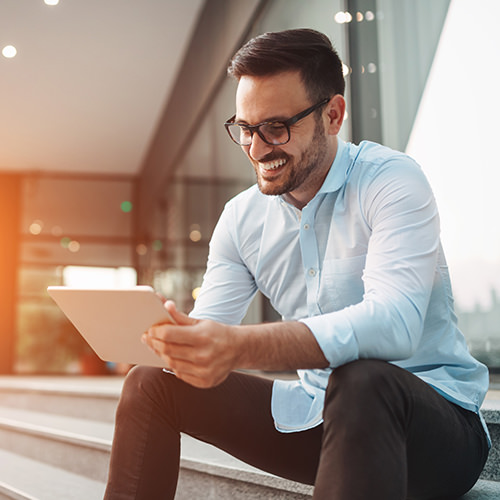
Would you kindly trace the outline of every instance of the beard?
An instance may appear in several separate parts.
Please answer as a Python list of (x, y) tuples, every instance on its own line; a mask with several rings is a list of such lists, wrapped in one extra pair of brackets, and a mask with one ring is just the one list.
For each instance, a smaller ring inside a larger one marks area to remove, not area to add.
[(293, 157), (284, 152), (273, 152), (261, 159), (261, 163), (282, 159), (286, 160), (284, 175), (280, 176), (279, 180), (269, 181), (262, 177), (258, 165), (253, 162), (259, 188), (262, 193), (268, 195), (281, 195), (292, 192), (301, 187), (306, 187), (321, 182), (325, 176), (324, 164), (327, 154), (327, 143), (326, 134), (321, 125), (320, 120), (316, 120), (313, 138), (309, 144), (299, 157)]

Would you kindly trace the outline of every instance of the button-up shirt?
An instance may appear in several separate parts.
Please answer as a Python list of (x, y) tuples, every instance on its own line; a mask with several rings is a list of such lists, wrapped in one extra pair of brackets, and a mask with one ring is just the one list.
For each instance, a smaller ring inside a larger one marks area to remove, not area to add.
[(257, 290), (261, 291), (285, 320), (300, 320), (311, 330), (330, 365), (328, 369), (299, 370), (299, 380), (274, 381), (272, 411), (277, 429), (286, 433), (307, 429), (321, 424), (325, 390), (331, 370), (352, 361), (367, 358), (389, 361), (413, 373), (429, 384), (447, 399), (471, 411), (478, 412), (488, 387), (488, 369), (470, 355), (463, 335), (457, 326), (449, 275), (440, 240), (439, 218), (433, 193), (420, 167), (408, 156), (371, 142), (354, 145), (340, 140), (336, 157), (322, 186), (312, 200), (300, 211), (279, 196), (263, 195), (255, 185), (227, 203), (211, 239), (207, 270), (191, 316), (237, 325), (243, 318), (250, 302)]

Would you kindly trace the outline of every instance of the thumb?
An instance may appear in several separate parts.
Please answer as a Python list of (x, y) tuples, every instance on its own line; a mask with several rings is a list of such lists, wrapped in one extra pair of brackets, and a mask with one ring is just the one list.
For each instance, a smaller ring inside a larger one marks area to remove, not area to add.
[(178, 310), (175, 304), (172, 300), (168, 300), (164, 303), (164, 307), (171, 316), (175, 323), (179, 325), (193, 325), (198, 321), (195, 319), (190, 317), (184, 313)]

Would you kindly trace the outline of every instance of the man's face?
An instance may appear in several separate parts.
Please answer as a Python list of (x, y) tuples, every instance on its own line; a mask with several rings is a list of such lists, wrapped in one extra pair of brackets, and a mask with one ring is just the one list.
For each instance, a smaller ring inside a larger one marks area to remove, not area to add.
[[(269, 195), (290, 195), (299, 207), (307, 204), (320, 187), (333, 160), (331, 144), (328, 140), (323, 115), (319, 118), (315, 111), (290, 127), (291, 137), (287, 144), (276, 146), (267, 144), (254, 132), (251, 145), (242, 147), (252, 164), (256, 173), (258, 185), (262, 193)], [(313, 105), (308, 98), (299, 73), (289, 72), (272, 76), (262, 77), (242, 77), (239, 82), (236, 98), (236, 121), (253, 125), (266, 121), (285, 120)], [(325, 112), (322, 107), (319, 112)]]

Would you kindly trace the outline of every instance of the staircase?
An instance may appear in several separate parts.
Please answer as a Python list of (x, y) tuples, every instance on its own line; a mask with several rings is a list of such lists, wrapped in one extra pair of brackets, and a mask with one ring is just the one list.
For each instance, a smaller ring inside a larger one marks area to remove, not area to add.
[[(122, 377), (0, 377), (0, 500), (100, 500), (104, 492), (113, 430), (114, 413), (123, 382)], [(212, 447), (183, 435), (180, 481), (176, 500), (210, 499), (225, 500), (243, 499), (248, 500), (267, 499), (300, 500), (311, 499), (312, 487), (278, 478), (255, 469)], [(491, 391), (483, 411), (494, 440), (494, 446), (481, 481), (464, 499), (472, 500), (500, 499), (500, 391)]]

